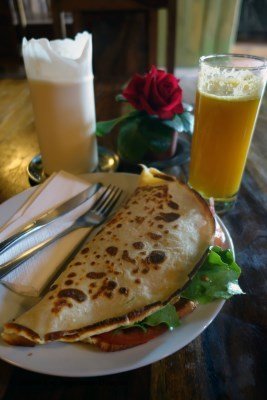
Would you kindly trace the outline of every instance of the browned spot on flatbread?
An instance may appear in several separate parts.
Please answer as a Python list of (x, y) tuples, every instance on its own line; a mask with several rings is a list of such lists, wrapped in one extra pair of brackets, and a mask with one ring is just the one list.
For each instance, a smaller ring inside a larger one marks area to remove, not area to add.
[(117, 282), (110, 280), (109, 280), (106, 285), (106, 287), (107, 289), (112, 291), (113, 290), (117, 287)]
[(136, 216), (135, 219), (135, 220), (138, 224), (142, 224), (144, 222), (145, 218), (145, 217), (140, 216)]
[(113, 296), (106, 296), (107, 291), (108, 292), (112, 292), (117, 286), (117, 282), (110, 280), (109, 280), (106, 278), (99, 289), (98, 290), (92, 297), (93, 300), (97, 299), (100, 295), (104, 294), (106, 297), (110, 298)]
[(60, 312), (60, 310), (64, 307), (68, 307), (69, 305), (68, 301), (67, 300), (63, 298), (64, 299), (60, 299), (56, 300), (51, 311), (56, 314)]
[(89, 248), (87, 247), (85, 247), (85, 248), (81, 250), (81, 254), (87, 254), (89, 252)]
[(168, 204), (169, 208), (171, 208), (175, 210), (179, 209), (179, 205), (175, 202), (171, 200), (169, 202), (168, 200), (167, 206)]
[(160, 214), (154, 218), (157, 220), (162, 220), (166, 222), (172, 222), (176, 220), (180, 217), (180, 214), (176, 213), (173, 212), (169, 213), (160, 212)]
[(163, 263), (166, 258), (166, 255), (164, 251), (160, 250), (153, 250), (146, 258), (146, 262), (149, 264), (158, 264)]
[(143, 268), (141, 272), (144, 274), (147, 274), (149, 272), (149, 268), (145, 267), (146, 268)]
[(153, 240), (158, 240), (162, 238), (162, 235), (160, 234), (155, 233), (151, 232), (148, 232), (147, 235)]
[(104, 291), (104, 296), (106, 296), (108, 298), (112, 298), (113, 297), (113, 293), (112, 292)]
[(65, 281), (65, 285), (69, 286), (73, 284), (73, 280), (69, 279)]
[(106, 251), (109, 255), (114, 256), (117, 254), (118, 250), (118, 248), (114, 246), (110, 246), (106, 248)]
[(87, 275), (86, 276), (91, 279), (101, 279), (106, 276), (106, 273), (104, 272), (92, 272), (94, 271), (87, 273)]
[(119, 289), (119, 293), (123, 295), (128, 296), (129, 290), (129, 289), (124, 287), (120, 287)]
[(136, 260), (130, 257), (129, 254), (128, 250), (124, 250), (122, 256), (122, 258), (123, 260), (131, 263), (134, 264), (136, 263)]
[(68, 278), (72, 278), (76, 276), (76, 273), (74, 272), (72, 272), (67, 275)]
[(141, 279), (137, 278), (136, 280), (135, 278), (135, 283), (138, 284), (142, 283), (141, 282)]
[(72, 288), (68, 288), (70, 289), (63, 289), (59, 292), (57, 296), (60, 298), (71, 298), (76, 301), (80, 303), (86, 300), (87, 297), (85, 293), (82, 291), (78, 289)]
[(135, 242), (132, 244), (135, 249), (143, 249), (144, 247), (144, 243), (140, 241), (139, 242)]

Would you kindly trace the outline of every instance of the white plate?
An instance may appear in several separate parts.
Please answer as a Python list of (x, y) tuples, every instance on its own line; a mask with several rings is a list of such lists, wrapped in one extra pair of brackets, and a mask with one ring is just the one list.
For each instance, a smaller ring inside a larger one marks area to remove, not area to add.
[[(60, 376), (83, 377), (107, 375), (135, 369), (152, 363), (164, 358), (181, 349), (193, 340), (209, 325), (219, 312), (225, 301), (216, 301), (206, 305), (201, 305), (190, 315), (183, 319), (181, 326), (175, 330), (167, 332), (145, 344), (134, 348), (112, 353), (103, 353), (91, 345), (81, 344), (53, 343), (32, 348), (28, 347), (15, 347), (7, 345), (0, 338), (0, 358), (16, 366), (36, 372)], [(15, 294), (0, 284), (0, 330), (5, 322), (19, 315), (30, 306), (30, 299)], [(97, 173), (84, 176), (91, 182), (101, 181), (105, 184), (110, 183), (118, 185), (129, 193), (133, 191), (137, 184), (138, 175), (119, 173)], [(19, 208), (35, 188), (31, 188), (2, 204), (0, 208), (0, 226)], [(234, 251), (231, 236), (219, 218), (218, 220), (226, 236), (226, 245)]]

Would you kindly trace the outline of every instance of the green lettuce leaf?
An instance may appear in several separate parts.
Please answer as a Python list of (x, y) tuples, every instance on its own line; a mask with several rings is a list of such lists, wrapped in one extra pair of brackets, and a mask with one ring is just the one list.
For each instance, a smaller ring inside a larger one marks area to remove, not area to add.
[(162, 324), (163, 324), (167, 325), (170, 330), (180, 325), (180, 320), (175, 308), (172, 304), (169, 304), (147, 317), (142, 321), (128, 326), (124, 326), (118, 329), (136, 328), (136, 327), (140, 328), (144, 331), (146, 331), (148, 326), (156, 326)]
[(163, 324), (167, 325), (169, 329), (172, 329), (180, 325), (179, 317), (176, 311), (176, 309), (172, 304), (168, 304), (163, 308), (147, 317), (142, 323), (143, 323), (148, 326), (156, 326), (162, 324)]
[(215, 246), (210, 251), (205, 261), (188, 286), (182, 293), (182, 297), (190, 300), (197, 301), (200, 303), (207, 303), (219, 298), (228, 299), (233, 295), (238, 294), (242, 294), (243, 292), (238, 283), (238, 277), (240, 276), (241, 270), (234, 260), (233, 253), (229, 250), (223, 250), (219, 247)]
[[(217, 299), (228, 299), (234, 295), (244, 293), (240, 287), (238, 281), (241, 271), (240, 267), (235, 263), (233, 253), (229, 250), (223, 250), (217, 246), (213, 246), (209, 252), (206, 259), (186, 289), (182, 292), (181, 297), (204, 304)], [(179, 317), (174, 306), (169, 303), (167, 306), (149, 316), (142, 321), (131, 325), (118, 328), (123, 329), (137, 327), (146, 332), (147, 326), (156, 326), (162, 324), (166, 324), (170, 330), (180, 325)]]

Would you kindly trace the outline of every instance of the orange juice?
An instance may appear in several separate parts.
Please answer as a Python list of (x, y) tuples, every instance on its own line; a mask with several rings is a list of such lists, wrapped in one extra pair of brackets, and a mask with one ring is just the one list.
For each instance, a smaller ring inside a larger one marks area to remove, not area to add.
[(191, 158), (189, 180), (189, 184), (196, 190), (206, 198), (213, 197), (216, 199), (225, 199), (232, 198), (237, 194), (241, 181), (258, 111), (260, 102), (260, 96), (220, 96), (201, 92), (198, 90), (196, 98), (195, 126), (192, 144)]

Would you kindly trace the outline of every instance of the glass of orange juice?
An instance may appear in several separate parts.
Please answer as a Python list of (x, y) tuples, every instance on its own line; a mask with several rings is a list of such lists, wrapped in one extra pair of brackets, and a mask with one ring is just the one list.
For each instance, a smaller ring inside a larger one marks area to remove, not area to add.
[(191, 157), (189, 177), (189, 185), (197, 191), (207, 200), (212, 197), (215, 203), (215, 208), (218, 213), (224, 212), (232, 207), (236, 199), (245, 166), (246, 160), (266, 82), (267, 63), (263, 58), (251, 56), (230, 54), (204, 56), (200, 58), (200, 68), (196, 98), (195, 115), (195, 124), (192, 142)]

